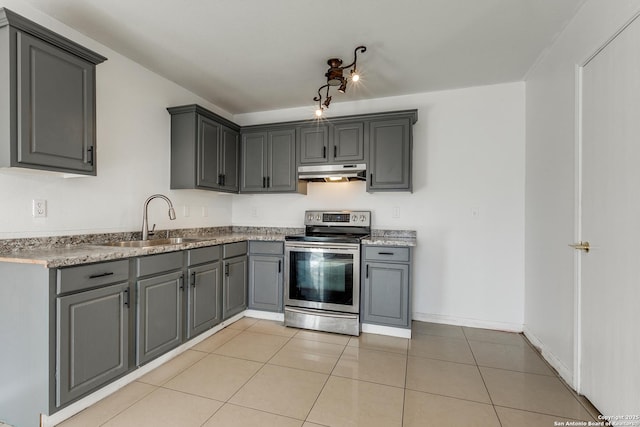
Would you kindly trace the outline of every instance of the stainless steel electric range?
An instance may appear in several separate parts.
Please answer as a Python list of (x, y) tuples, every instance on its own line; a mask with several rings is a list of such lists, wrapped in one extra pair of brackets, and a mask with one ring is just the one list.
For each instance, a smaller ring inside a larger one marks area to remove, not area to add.
[(371, 219), (371, 211), (305, 211), (305, 234), (285, 236), (285, 325), (294, 327), (347, 334), (358, 336), (360, 331), (360, 265), (361, 241), (370, 235)]

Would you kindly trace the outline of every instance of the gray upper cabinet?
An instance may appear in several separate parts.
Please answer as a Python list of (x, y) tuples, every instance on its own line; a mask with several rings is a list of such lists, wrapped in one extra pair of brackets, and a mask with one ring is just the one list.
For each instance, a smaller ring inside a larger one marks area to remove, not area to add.
[(88, 175), (96, 175), (96, 133), (95, 66), (107, 59), (71, 41), (6, 9), (0, 9), (0, 96), (9, 102), (0, 108), (0, 165)]
[(298, 187), (296, 163), (295, 158), (295, 128), (270, 129), (253, 128), (242, 132), (242, 143), (241, 180), (240, 193), (278, 192), (282, 193), (302, 191), (306, 191), (306, 187)]
[(315, 124), (301, 127), (299, 133), (299, 161), (300, 165), (326, 163), (335, 164), (355, 162), (361, 162), (365, 160), (364, 128), (364, 121), (355, 121), (353, 122), (338, 122), (334, 124)]
[(200, 189), (238, 193), (239, 135), (239, 127), (233, 123), (195, 104), (166, 109), (171, 113), (171, 175), (170, 188), (175, 189)]
[(418, 116), (415, 111), (412, 115), (376, 119), (369, 122), (369, 153), (367, 191), (371, 192), (378, 191), (412, 191), (412, 126)]

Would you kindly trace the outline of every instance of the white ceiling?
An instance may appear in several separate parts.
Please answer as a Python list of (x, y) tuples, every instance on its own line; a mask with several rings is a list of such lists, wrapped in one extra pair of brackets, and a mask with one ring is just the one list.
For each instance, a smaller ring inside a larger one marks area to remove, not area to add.
[(567, 23), (584, 0), (182, 0), (24, 0), (36, 8), (188, 89), (233, 114), (312, 105), (319, 86), (324, 84), (328, 57), (340, 57), (348, 64), (352, 61), (354, 48), (363, 43), (368, 51), (358, 56), (358, 66), (364, 77), (358, 87), (351, 86), (345, 95), (335, 94), (333, 102), (367, 98), (375, 98), (522, 80), (529, 69)]

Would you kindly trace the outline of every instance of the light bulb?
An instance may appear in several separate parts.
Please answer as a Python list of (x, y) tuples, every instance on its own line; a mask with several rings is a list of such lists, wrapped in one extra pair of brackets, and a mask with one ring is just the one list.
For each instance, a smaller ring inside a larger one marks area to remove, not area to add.
[(359, 79), (359, 74), (355, 73), (351, 76), (353, 82), (357, 82)]
[(319, 108), (315, 111), (315, 115), (318, 117), (321, 117), (323, 112), (322, 111), (322, 110), (323, 109)]

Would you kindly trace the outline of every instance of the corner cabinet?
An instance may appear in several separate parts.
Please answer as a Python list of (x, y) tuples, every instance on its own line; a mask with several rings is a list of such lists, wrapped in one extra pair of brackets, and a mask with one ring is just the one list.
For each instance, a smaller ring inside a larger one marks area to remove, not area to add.
[(364, 262), (362, 266), (363, 287), (362, 294), (362, 323), (368, 323), (401, 328), (411, 328), (411, 248), (407, 247), (377, 246), (363, 246)]
[(106, 60), (106, 58), (6, 9), (0, 9), (0, 98), (9, 100), (0, 110), (0, 167), (17, 167), (96, 176), (96, 95), (95, 66)]
[(296, 161), (296, 127), (271, 129), (253, 127), (247, 130), (242, 130), (241, 184), (240, 193), (288, 193), (299, 192), (306, 193), (306, 186), (302, 183), (298, 184)]
[(413, 146), (412, 127), (417, 119), (417, 112), (400, 115), (391, 115), (378, 119), (373, 119), (368, 122), (369, 148), (368, 176), (367, 187), (367, 192), (384, 191), (412, 191), (412, 150)]
[(196, 104), (167, 108), (171, 116), (171, 170), (170, 189), (203, 189), (224, 192), (237, 193), (239, 189), (239, 176), (238, 172), (240, 143), (239, 138), (239, 127), (233, 123), (216, 114), (197, 105)]

